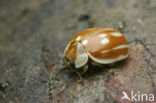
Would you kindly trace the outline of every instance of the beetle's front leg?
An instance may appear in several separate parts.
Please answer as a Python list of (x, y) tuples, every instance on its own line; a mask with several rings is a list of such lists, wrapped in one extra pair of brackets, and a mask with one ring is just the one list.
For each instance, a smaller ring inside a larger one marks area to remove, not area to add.
[(83, 67), (83, 71), (79, 73), (82, 75), (83, 75), (87, 72), (88, 68), (88, 64), (87, 64)]

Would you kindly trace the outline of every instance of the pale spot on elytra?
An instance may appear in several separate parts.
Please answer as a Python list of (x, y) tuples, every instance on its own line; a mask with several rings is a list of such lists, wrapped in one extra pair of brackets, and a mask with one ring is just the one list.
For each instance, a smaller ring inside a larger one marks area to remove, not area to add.
[(82, 43), (84, 45), (86, 45), (88, 42), (88, 40), (83, 40)]
[(78, 41), (80, 40), (81, 36), (79, 36), (75, 39)]
[(122, 34), (117, 32), (114, 32), (110, 34), (112, 34), (112, 35), (117, 37), (122, 36)]
[(101, 40), (101, 44), (105, 44), (109, 43), (109, 39), (107, 38), (105, 38)]
[(99, 35), (100, 38), (102, 38), (106, 36), (108, 34), (103, 34)]
[(112, 50), (105, 50), (100, 53), (106, 53)]

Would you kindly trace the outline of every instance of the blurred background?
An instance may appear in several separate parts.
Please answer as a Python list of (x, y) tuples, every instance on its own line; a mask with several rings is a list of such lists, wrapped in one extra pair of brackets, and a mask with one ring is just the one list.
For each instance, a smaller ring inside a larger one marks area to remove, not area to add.
[[(122, 32), (129, 42), (138, 41), (143, 48), (143, 52), (147, 51), (148, 57), (152, 61), (147, 61), (144, 59), (139, 61), (146, 61), (141, 64), (144, 68), (146, 67), (152, 69), (152, 75), (150, 71), (141, 75), (143, 78), (147, 76), (147, 81), (152, 81), (147, 86), (144, 82), (146, 89), (151, 84), (150, 88), (148, 90), (144, 89), (145, 92), (155, 91), (156, 78), (153, 72), (155, 73), (156, 65), (156, 28), (155, 30), (156, 22), (156, 0), (0, 0), (0, 103), (96, 103), (103, 103), (104, 101), (107, 103), (119, 102), (113, 94), (113, 91), (108, 93), (104, 90), (105, 86), (106, 80), (100, 79), (103, 76), (98, 77), (98, 82), (91, 88), (96, 88), (93, 94), (95, 93), (95, 95), (87, 96), (93, 93), (88, 90), (92, 89), (88, 87), (90, 85), (86, 78), (85, 86), (77, 84), (73, 84), (77, 77), (65, 70), (62, 71), (62, 67), (59, 65), (52, 69), (50, 65), (56, 62), (62, 62), (62, 58), (61, 56), (65, 47), (72, 36), (85, 29), (102, 26), (107, 27), (111, 27), (119, 30)], [(102, 85), (103, 89), (97, 89), (99, 86), (99, 80), (105, 84)], [(91, 77), (90, 81), (94, 80), (95, 77)], [(89, 94), (80, 94), (85, 91)], [(142, 92), (143, 88), (137, 88)], [(104, 94), (112, 94), (112, 96), (108, 96)], [(136, 88), (134, 84), (131, 88)], [(140, 82), (142, 80), (140, 76), (139, 78)], [(108, 74), (104, 77), (107, 78)], [(76, 91), (73, 90), (77, 87)], [(108, 97), (105, 100), (104, 97)]]

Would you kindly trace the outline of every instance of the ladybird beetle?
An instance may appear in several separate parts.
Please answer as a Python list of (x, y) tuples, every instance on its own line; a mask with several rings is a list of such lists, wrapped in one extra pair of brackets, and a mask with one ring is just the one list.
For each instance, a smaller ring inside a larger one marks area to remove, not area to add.
[(76, 72), (80, 75), (80, 74), (84, 74), (87, 70), (88, 68), (88, 64), (90, 63), (94, 65), (111, 64), (122, 60), (128, 57), (129, 53), (129, 49), (127, 40), (126, 39), (122, 34), (122, 33), (117, 30), (111, 28), (97, 27), (95, 28), (93, 28), (85, 30), (81, 32), (74, 36), (68, 44), (64, 51), (64, 56), (63, 54), (64, 60), (63, 58), (65, 66), (70, 70)]

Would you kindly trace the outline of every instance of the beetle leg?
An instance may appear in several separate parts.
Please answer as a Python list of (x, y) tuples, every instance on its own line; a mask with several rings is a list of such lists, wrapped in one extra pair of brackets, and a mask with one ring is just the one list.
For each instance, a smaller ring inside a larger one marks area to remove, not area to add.
[(83, 67), (83, 71), (79, 73), (82, 75), (84, 75), (88, 69), (88, 65), (87, 64)]
[(109, 67), (113, 67), (117, 66), (117, 64), (113, 63), (112, 64), (108, 64)]
[(108, 68), (104, 69), (109, 73), (113, 75), (114, 75), (114, 71), (111, 70), (113, 69)]
[(67, 69), (69, 70), (76, 73), (78, 76), (79, 77), (78, 82), (81, 82), (83, 79), (81, 75), (78, 71), (75, 70), (70, 67)]
[(76, 71), (75, 71), (79, 77), (80, 78), (76, 81), (81, 82), (83, 79), (80, 73)]

